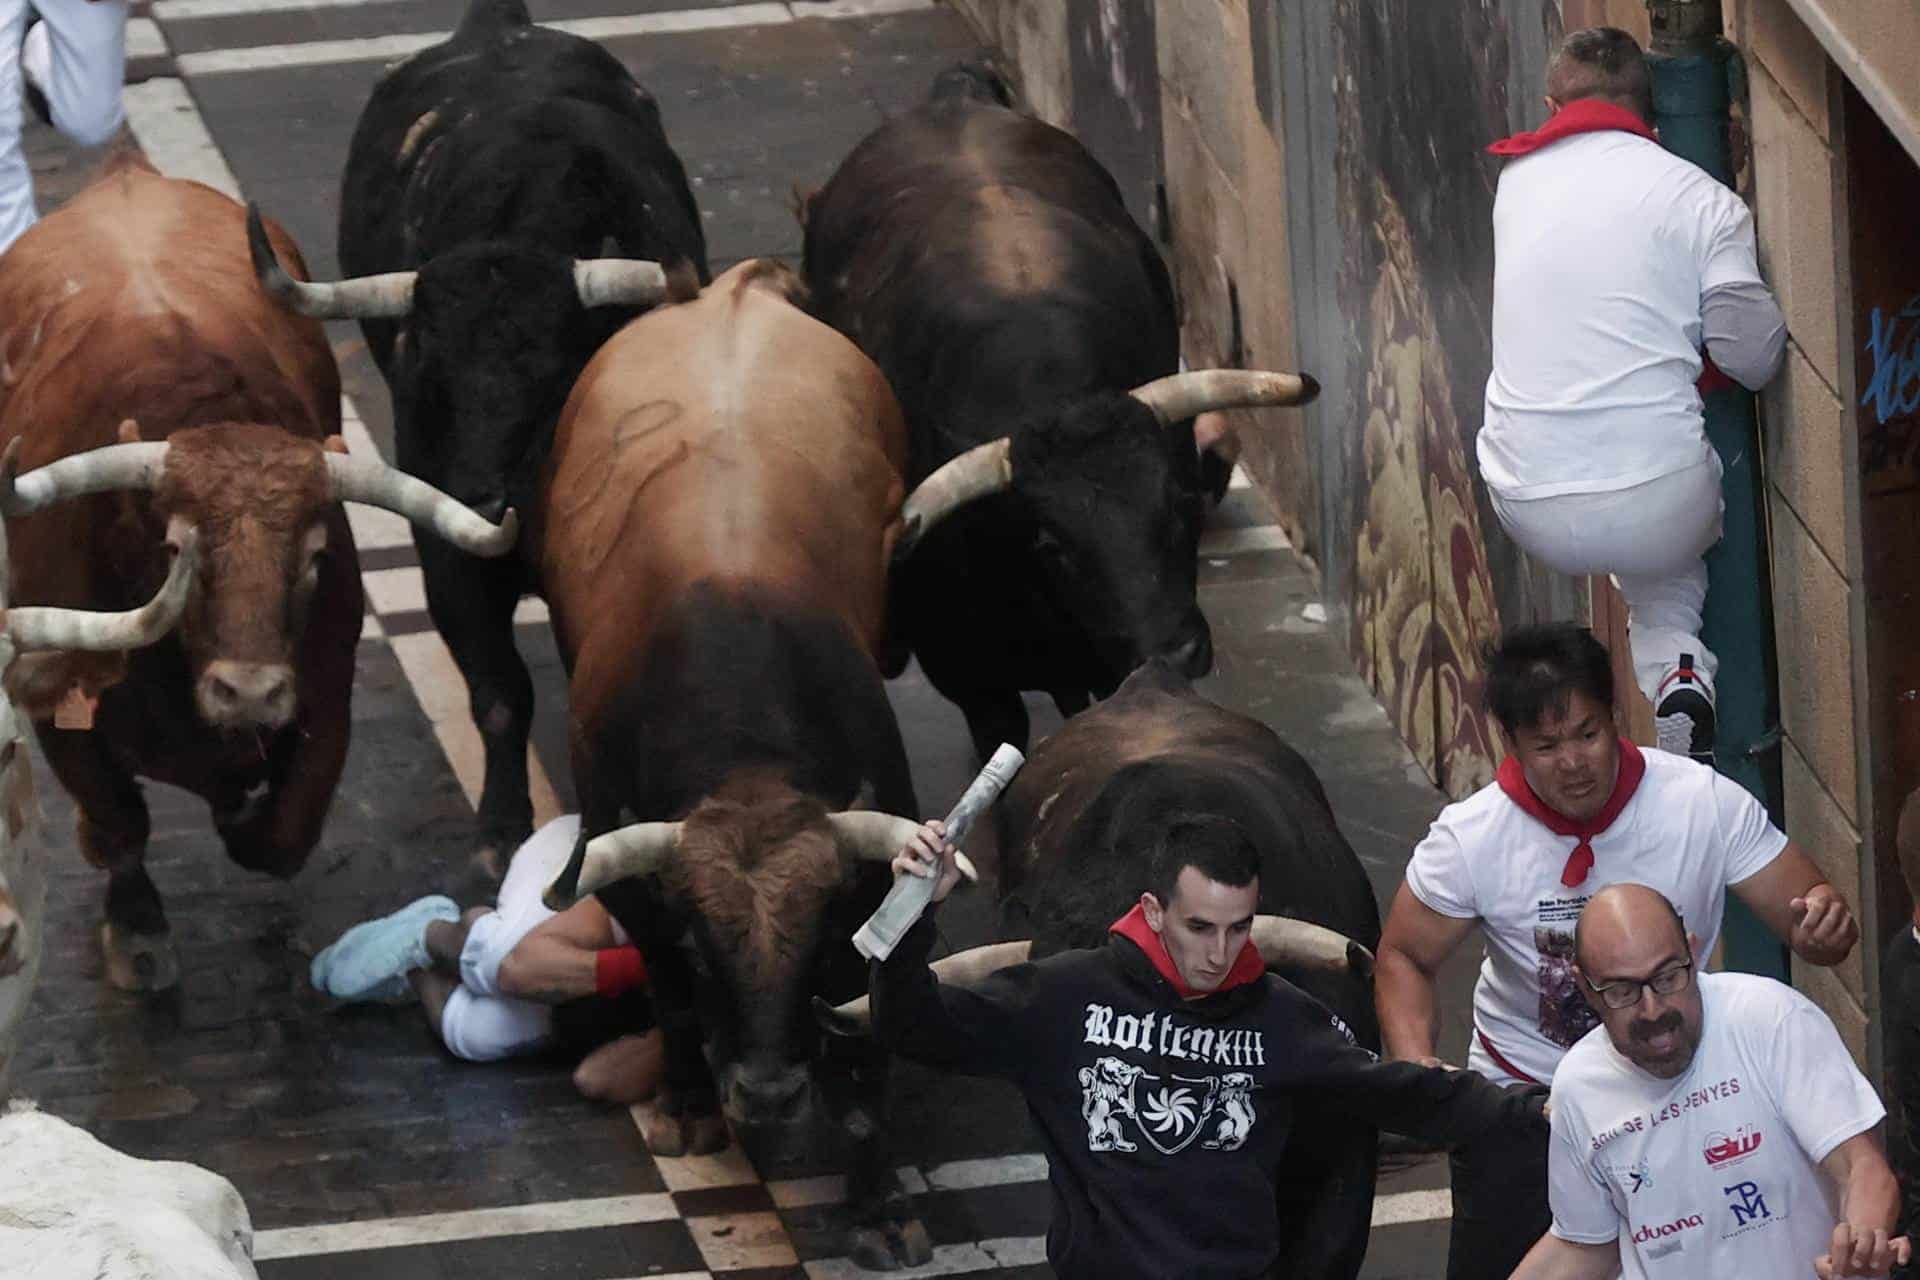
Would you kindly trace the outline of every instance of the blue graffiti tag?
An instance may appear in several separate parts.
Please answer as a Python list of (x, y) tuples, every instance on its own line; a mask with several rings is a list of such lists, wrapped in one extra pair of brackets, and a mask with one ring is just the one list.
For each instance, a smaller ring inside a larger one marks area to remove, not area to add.
[(1871, 311), (1871, 332), (1867, 345), (1873, 370), (1869, 384), (1860, 401), (1861, 406), (1872, 404), (1877, 421), (1882, 424), (1920, 409), (1920, 326), (1909, 326), (1902, 332), (1902, 321), (1920, 320), (1920, 296), (1916, 296), (1889, 320), (1877, 306)]
[(1920, 322), (1920, 296), (1916, 296), (1890, 318), (1877, 306), (1870, 312), (1870, 335), (1864, 347), (1871, 360), (1871, 376), (1859, 403), (1863, 407), (1871, 406), (1875, 421), (1862, 440), (1863, 469), (1869, 473), (1912, 466), (1920, 445), (1920, 434), (1911, 418), (1920, 407)]

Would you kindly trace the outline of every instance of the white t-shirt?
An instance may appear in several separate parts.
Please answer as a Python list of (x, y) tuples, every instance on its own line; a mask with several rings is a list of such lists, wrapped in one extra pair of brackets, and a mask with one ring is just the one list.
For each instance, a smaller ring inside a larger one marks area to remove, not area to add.
[(1737, 195), (1697, 166), (1636, 135), (1616, 130), (1575, 135), (1508, 162), (1499, 180), (1494, 210), (1495, 271), (1492, 325), (1492, 369), (1476, 451), (1486, 483), (1510, 500), (1621, 490), (1692, 466), (1709, 456), (1696, 381), (1702, 370), (1702, 294), (1722, 284), (1759, 281), (1752, 215)]
[[(1559, 881), (1577, 839), (1558, 835), (1518, 807), (1495, 783), (1442, 811), (1410, 860), (1405, 879), (1416, 898), (1442, 916), (1481, 920), (1488, 948), (1474, 994), (1474, 1028), (1490, 1039), (1502, 1058), (1536, 1081), (1551, 1082), (1562, 1054), (1598, 1023), (1575, 984), (1572, 968), (1573, 928), (1586, 901), (1607, 884), (1641, 882), (1665, 893), (1709, 952), (1721, 928), (1725, 888), (1763, 870), (1788, 843), (1751, 794), (1704, 764), (1645, 747), (1646, 772), (1635, 793), (1608, 829), (1593, 838), (1594, 864), (1584, 883), (1569, 889)], [(1468, 1064), (1497, 1083), (1514, 1083), (1515, 1076), (1498, 1065), (1475, 1035)]]
[(1792, 987), (1753, 974), (1700, 974), (1704, 1013), (1701, 1044), (1689, 1069), (1675, 1080), (1655, 1078), (1619, 1054), (1603, 1029), (1595, 1029), (1567, 1054), (1553, 1086), (1549, 1178), (1554, 1235), (1584, 1245), (1619, 1240), (1625, 1280), (1661, 1277), (1803, 1280), (1814, 1275), (1813, 1258), (1827, 1252), (1837, 1216), (1837, 1190), (1816, 1166), (1839, 1144), (1877, 1124), (1886, 1113), (1826, 1016)]

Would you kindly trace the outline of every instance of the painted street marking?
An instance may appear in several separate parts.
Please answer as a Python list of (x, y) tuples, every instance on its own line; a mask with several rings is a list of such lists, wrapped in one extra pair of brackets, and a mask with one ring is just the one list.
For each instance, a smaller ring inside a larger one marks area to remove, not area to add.
[[(541, 25), (595, 40), (757, 26), (777, 26), (808, 19), (849, 19), (933, 8), (933, 0), (834, 0), (830, 3), (795, 3), (751, 3), (732, 7), (553, 21)], [(257, 46), (182, 54), (175, 64), (184, 75), (214, 75), (308, 66), (401, 59), (446, 40), (452, 33), (443, 31)]]
[(673, 1220), (680, 1214), (667, 1192), (630, 1195), (270, 1230), (255, 1232), (253, 1258), (258, 1261), (487, 1238), (584, 1229)]
[(220, 150), (211, 138), (183, 82), (180, 78), (162, 77), (125, 87), (123, 96), (130, 129), (144, 154), (165, 175), (200, 181), (238, 200), (239, 185)]
[(160, 28), (152, 18), (130, 18), (126, 25), (126, 58), (130, 62), (142, 59), (164, 58), (168, 55), (169, 49)]
[(1274, 524), (1249, 528), (1212, 529), (1202, 534), (1198, 550), (1200, 556), (1225, 556), (1257, 551), (1291, 550), (1292, 545), (1284, 531)]

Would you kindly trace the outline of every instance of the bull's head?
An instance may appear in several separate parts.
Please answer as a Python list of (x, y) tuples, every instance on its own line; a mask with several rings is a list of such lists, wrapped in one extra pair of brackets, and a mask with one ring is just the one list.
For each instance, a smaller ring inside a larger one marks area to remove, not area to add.
[[(193, 669), (197, 707), (207, 723), (225, 729), (279, 729), (291, 721), (299, 705), (295, 659), (329, 544), (328, 519), (336, 502), (355, 501), (382, 507), (420, 523), (473, 555), (498, 556), (512, 549), (519, 525), (512, 512), (496, 527), (423, 482), (373, 460), (347, 456), (337, 436), (323, 445), (268, 425), (224, 424), (176, 431), (164, 442), (141, 442), (136, 424), (123, 423), (120, 444), (69, 456), (17, 477), (17, 438), (0, 461), (0, 513), (26, 515), (67, 497), (118, 490), (151, 492), (153, 510), (166, 525), (166, 542), (177, 549), (198, 538), (204, 551), (180, 635)], [(331, 547), (332, 553), (352, 556), (349, 544)]]
[(548, 891), (547, 904), (561, 907), (620, 879), (649, 876), (672, 919), (683, 923), (694, 970), (707, 978), (706, 1007), (724, 1012), (706, 1026), (728, 1116), (738, 1126), (790, 1141), (804, 1130), (810, 1116), (810, 1068), (819, 1038), (807, 1014), (823, 948), (848, 946), (847, 935), (824, 928), (862, 865), (888, 862), (918, 826), (914, 821), (870, 812), (834, 813), (782, 782), (749, 777), (732, 779), (679, 822), (640, 823), (588, 841)]
[[(652, 305), (670, 294), (669, 273), (657, 263), (613, 257), (582, 260), (504, 240), (469, 244), (432, 257), (418, 269), (315, 284), (292, 279), (280, 265), (256, 205), (248, 208), (250, 252), (261, 287), (289, 311), (319, 319), (394, 320), (392, 337), (369, 330), (369, 340), (392, 344), (383, 359), (394, 394), (399, 461), (491, 520), (530, 492), (554, 422), (586, 360), (636, 308)], [(675, 274), (674, 297), (687, 292)]]
[(122, 614), (46, 607), (8, 608), (9, 569), (4, 524), (0, 522), (0, 677), (5, 683), (0, 695), (0, 1095), (4, 1095), (12, 1032), (27, 1008), (42, 947), (38, 934), (48, 883), (32, 833), (39, 818), (25, 736), (26, 721), (54, 710), (43, 691), (54, 684), (65, 691), (79, 681), (83, 693), (92, 694), (72, 655), (119, 653), (153, 643), (173, 627), (184, 609), (199, 561), (197, 535), (183, 537), (161, 591), (143, 607)]
[(1090, 395), (1068, 401), (1044, 420), (955, 457), (921, 482), (903, 506), (894, 559), (903, 560), (937, 522), (980, 497), (1008, 491), (1020, 499), (1036, 528), (1035, 566), (1050, 598), (1060, 601), (1093, 643), (1105, 694), (1141, 662), (1163, 656), (1188, 675), (1203, 675), (1212, 665), (1211, 633), (1194, 597), (1201, 512), (1197, 467), (1184, 427), (1206, 410), (1304, 404), (1318, 393), (1318, 384), (1306, 375), (1232, 370), (1208, 370), (1171, 375), (1121, 395)]

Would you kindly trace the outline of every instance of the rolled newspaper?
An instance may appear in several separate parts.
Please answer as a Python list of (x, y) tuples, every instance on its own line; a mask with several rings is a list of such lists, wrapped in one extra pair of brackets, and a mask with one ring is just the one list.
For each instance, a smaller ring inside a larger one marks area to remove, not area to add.
[[(853, 936), (853, 945), (868, 959), (885, 960), (930, 904), (938, 877), (899, 875), (880, 906)], [(974, 822), (994, 801), (1024, 763), (1024, 755), (1010, 744), (1003, 743), (962, 795), (945, 820), (947, 842), (958, 849)]]

